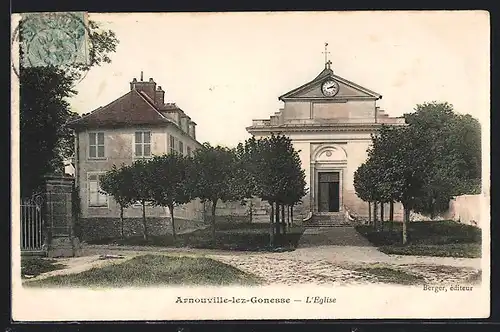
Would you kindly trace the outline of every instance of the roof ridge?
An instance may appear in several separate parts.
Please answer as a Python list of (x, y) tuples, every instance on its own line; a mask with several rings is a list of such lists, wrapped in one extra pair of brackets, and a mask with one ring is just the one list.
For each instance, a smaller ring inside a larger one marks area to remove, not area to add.
[(345, 83), (359, 89), (364, 90), (364, 91), (377, 96), (381, 98), (383, 96), (378, 93), (374, 91), (364, 87), (345, 78), (335, 74), (332, 75), (337, 78), (338, 78), (344, 82), (342, 83)]
[(147, 102), (149, 106), (151, 106), (162, 119), (166, 119), (170, 121), (169, 119), (168, 119), (162, 114), (161, 113), (157, 106), (155, 105), (153, 100), (143, 91), (132, 90), (137, 92), (141, 98)]
[(115, 103), (119, 102), (120, 100), (124, 98), (132, 92), (130, 91), (129, 91), (116, 99), (103, 106), (100, 106), (93, 110), (88, 113), (83, 113), (86, 114), (78, 118), (67, 123), (69, 124), (80, 121), (81, 120), (91, 115), (94, 115), (96, 112), (104, 110), (108, 107)]
[(279, 100), (282, 100), (282, 98), (288, 98), (289, 95), (301, 92), (310, 86), (314, 83), (326, 77), (330, 76), (339, 79), (343, 83), (368, 94), (379, 99), (383, 96), (374, 91), (364, 87), (358, 84), (344, 78), (335, 74), (333, 70), (325, 68), (313, 79), (305, 83), (300, 86), (285, 93), (278, 97)]

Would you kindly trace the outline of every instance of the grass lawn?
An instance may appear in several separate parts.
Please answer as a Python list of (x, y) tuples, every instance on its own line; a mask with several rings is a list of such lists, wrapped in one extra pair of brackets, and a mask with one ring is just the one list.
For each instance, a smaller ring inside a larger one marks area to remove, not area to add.
[(158, 255), (149, 254), (133, 258), (125, 262), (100, 268), (96, 268), (76, 274), (54, 276), (44, 279), (26, 282), (24, 286), (35, 287), (48, 287), (52, 286), (67, 287), (130, 287), (171, 285), (258, 285), (261, 281), (256, 277), (241, 271), (233, 267), (208, 258)]
[(30, 276), (34, 277), (46, 272), (62, 269), (66, 267), (64, 264), (57, 263), (57, 261), (52, 259), (43, 258), (37, 257), (21, 257), (21, 275), (23, 279), (26, 276)]
[(371, 226), (364, 225), (356, 226), (357, 231), (365, 237), (381, 251), (388, 254), (430, 256), (449, 257), (457, 257), (476, 258), (481, 257), (481, 229), (474, 226), (461, 224), (453, 221), (424, 221), (422, 222), (412, 222), (408, 223), (408, 237), (409, 243), (405, 246), (402, 245), (402, 227), (401, 223), (396, 223), (385, 222), (382, 229), (378, 232)]
[(355, 268), (356, 271), (372, 275), (376, 277), (379, 281), (387, 283), (399, 284), (406, 285), (411, 285), (420, 284), (426, 280), (423, 277), (407, 273), (398, 269), (386, 267), (378, 266), (370, 266), (372, 267)]
[(482, 275), (482, 271), (481, 270), (476, 273), (470, 276), (467, 280), (467, 282), (475, 284), (480, 284), (481, 282)]
[[(177, 235), (177, 239), (175, 241), (172, 235), (168, 234), (157, 236), (150, 236), (146, 242), (141, 235), (123, 239), (117, 238), (106, 238), (87, 242), (90, 244), (110, 244), (112, 243), (120, 245), (143, 245), (169, 247), (185, 247), (205, 249), (215, 249), (245, 251), (261, 251), (272, 250), (269, 246), (269, 224), (265, 223), (240, 223), (221, 223), (217, 224), (217, 240), (215, 244), (212, 241), (212, 237), (211, 228), (201, 229), (190, 233)], [(279, 246), (292, 250), (296, 248), (299, 240), (305, 228), (299, 226), (295, 226), (288, 229), (286, 235), (277, 240)]]

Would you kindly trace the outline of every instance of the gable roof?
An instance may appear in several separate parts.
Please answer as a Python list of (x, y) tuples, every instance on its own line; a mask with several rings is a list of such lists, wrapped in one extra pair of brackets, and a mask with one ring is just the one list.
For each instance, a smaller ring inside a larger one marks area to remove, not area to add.
[(152, 100), (143, 92), (134, 89), (105, 106), (101, 107), (82, 117), (68, 123), (68, 126), (75, 129), (93, 127), (114, 127), (140, 125), (152, 125), (174, 123), (160, 113)]
[(281, 101), (288, 98), (293, 98), (302, 92), (307, 90), (320, 83), (327, 78), (332, 78), (339, 82), (340, 82), (373, 98), (377, 99), (381, 99), (383, 96), (369, 89), (363, 87), (357, 84), (339, 76), (334, 74), (330, 68), (325, 68), (322, 72), (311, 81), (304, 84), (282, 95), (278, 99)]

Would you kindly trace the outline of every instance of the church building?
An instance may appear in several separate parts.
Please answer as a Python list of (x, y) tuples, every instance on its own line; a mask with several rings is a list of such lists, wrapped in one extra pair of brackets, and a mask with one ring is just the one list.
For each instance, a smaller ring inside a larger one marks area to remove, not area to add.
[[(299, 153), (310, 193), (303, 199), (303, 205), (310, 216), (325, 215), (343, 219), (347, 212), (353, 216), (368, 217), (368, 204), (357, 197), (353, 183), (354, 172), (367, 158), (367, 150), (371, 143), (371, 136), (382, 124), (405, 125), (404, 117), (390, 117), (377, 105), (377, 101), (382, 98), (380, 94), (350, 81), (335, 74), (331, 67), (331, 62), (326, 59), (326, 48), (328, 44), (325, 44), (325, 67), (314, 79), (280, 96), (279, 100), (285, 105), (268, 119), (257, 119), (252, 121), (252, 125), (245, 129), (256, 138), (266, 137), (272, 133), (285, 135), (291, 138), (294, 147)], [(402, 210), (400, 204), (395, 204), (394, 213), (396, 220)]]

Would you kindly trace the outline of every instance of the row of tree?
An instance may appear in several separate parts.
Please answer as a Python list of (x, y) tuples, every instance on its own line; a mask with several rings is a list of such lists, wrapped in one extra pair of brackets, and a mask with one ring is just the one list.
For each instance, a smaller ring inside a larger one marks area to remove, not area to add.
[[(407, 225), (411, 210), (433, 218), (448, 209), (449, 201), (456, 195), (480, 193), (481, 169), (481, 130), (479, 122), (470, 115), (463, 115), (455, 113), (451, 104), (433, 102), (418, 105), (413, 113), (405, 114), (406, 126), (382, 126), (378, 132), (372, 136), (372, 145), (368, 151), (368, 160), (357, 169), (354, 175), (354, 186), (358, 196), (375, 207), (379, 204), (398, 202), (402, 203), (404, 210), (402, 242), (407, 244)], [(375, 220), (375, 226), (378, 230), (379, 224)]]
[(140, 202), (142, 206), (144, 239), (148, 238), (146, 214), (145, 212), (147, 203), (156, 206), (169, 207), (171, 218), (172, 232), (175, 239), (175, 225), (174, 210), (176, 206), (187, 203), (196, 198), (211, 203), (211, 224), (213, 241), (216, 241), (216, 209), (218, 202), (240, 201), (257, 197), (271, 204), (272, 212), (270, 218), (270, 246), (276, 246), (275, 235), (286, 234), (285, 211), (293, 211), (293, 206), (298, 203), (306, 193), (305, 173), (302, 169), (298, 153), (293, 147), (289, 138), (281, 135), (273, 135), (266, 138), (257, 139), (251, 138), (240, 144), (235, 149), (219, 146), (211, 146), (208, 142), (194, 152), (192, 157), (173, 153), (136, 161), (130, 165), (115, 166), (101, 178), (101, 190), (113, 197), (120, 207), (120, 215), (123, 237), (123, 210), (135, 202)]

